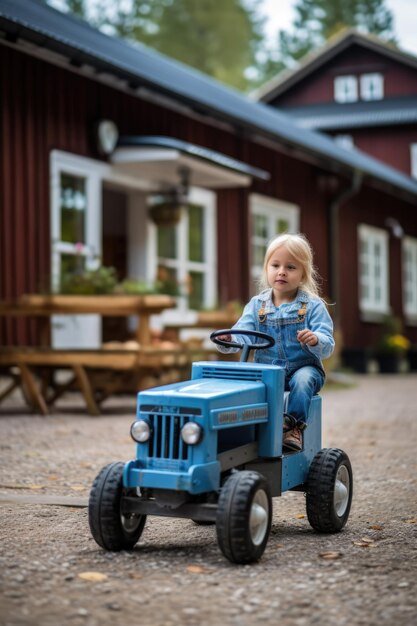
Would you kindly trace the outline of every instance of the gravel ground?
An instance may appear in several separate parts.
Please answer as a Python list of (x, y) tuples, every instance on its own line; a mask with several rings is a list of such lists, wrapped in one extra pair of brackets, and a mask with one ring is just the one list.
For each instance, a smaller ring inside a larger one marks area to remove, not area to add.
[[(417, 376), (413, 375), (355, 377), (355, 387), (324, 389), (324, 447), (342, 447), (351, 458), (355, 484), (351, 515), (344, 532), (326, 537), (313, 532), (306, 519), (303, 493), (288, 493), (274, 500), (273, 530), (262, 560), (255, 565), (235, 566), (226, 561), (218, 549), (214, 527), (197, 526), (188, 520), (149, 518), (141, 540), (133, 552), (107, 553), (99, 548), (89, 534), (86, 508), (27, 503), (28, 498), (71, 496), (85, 500), (97, 471), (107, 462), (130, 459), (135, 451), (128, 432), (134, 411), (134, 399), (116, 399), (106, 405), (106, 414), (96, 419), (84, 415), (75, 397), (69, 398), (54, 415), (45, 418), (24, 414), (19, 398), (0, 407), (0, 538), (0, 624), (13, 626), (33, 625), (106, 626), (137, 624), (142, 626), (279, 624), (285, 626), (322, 625), (410, 625), (416, 623), (415, 531), (417, 526), (416, 471)], [(322, 557), (328, 551), (334, 558)]]

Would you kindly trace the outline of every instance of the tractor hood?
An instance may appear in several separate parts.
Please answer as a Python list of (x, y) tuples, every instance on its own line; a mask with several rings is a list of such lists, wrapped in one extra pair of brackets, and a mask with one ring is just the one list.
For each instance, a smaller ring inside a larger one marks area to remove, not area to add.
[[(266, 388), (264, 383), (260, 381), (253, 381), (210, 379), (201, 378), (177, 383), (140, 392), (138, 396), (138, 412), (145, 411), (161, 411), (163, 406), (172, 412), (188, 412), (187, 409), (195, 409), (202, 413), (225, 406), (229, 407), (255, 404), (266, 402)], [(173, 407), (179, 407), (175, 411)]]

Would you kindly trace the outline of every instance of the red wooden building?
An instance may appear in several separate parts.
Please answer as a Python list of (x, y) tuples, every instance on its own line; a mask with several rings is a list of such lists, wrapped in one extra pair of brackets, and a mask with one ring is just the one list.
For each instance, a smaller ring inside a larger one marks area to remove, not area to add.
[[(1, 108), (2, 112), (0, 248), (0, 299), (9, 299), (59, 283), (60, 274), (77, 260), (93, 267), (99, 260), (118, 269), (120, 279), (128, 276), (152, 283), (161, 271), (181, 288), (177, 311), (168, 314), (183, 320), (195, 309), (219, 306), (231, 300), (246, 301), (253, 291), (267, 241), (280, 230), (305, 232), (313, 244), (325, 294), (337, 303), (332, 310), (342, 329), (345, 347), (373, 345), (383, 316), (391, 312), (403, 319), (408, 337), (417, 343), (417, 182), (359, 151), (348, 151), (321, 134), (298, 128), (290, 118), (262, 104), (256, 103), (193, 70), (142, 47), (134, 47), (96, 31), (83, 22), (37, 2), (1, 0), (0, 7)], [(190, 206), (174, 229), (156, 225), (149, 216), (150, 201), (177, 188), (187, 172)], [(0, 345), (35, 344), (39, 339), (35, 321), (0, 320)], [(51, 334), (55, 346), (67, 340), (71, 329), (58, 329)], [(87, 342), (101, 342), (99, 327), (84, 331)], [(391, 226), (400, 223), (403, 237)]]
[(406, 174), (417, 177), (417, 57), (402, 51), (372, 36), (348, 30), (331, 40), (321, 49), (306, 57), (294, 71), (283, 72), (263, 86), (256, 94), (257, 99), (291, 115), (299, 127), (325, 132), (347, 147), (354, 146)]

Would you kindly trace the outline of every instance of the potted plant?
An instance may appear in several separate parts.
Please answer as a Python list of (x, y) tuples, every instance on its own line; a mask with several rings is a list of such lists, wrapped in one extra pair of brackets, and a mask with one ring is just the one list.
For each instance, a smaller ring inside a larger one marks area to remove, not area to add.
[(60, 291), (61, 294), (81, 295), (101, 295), (113, 293), (117, 283), (117, 274), (115, 269), (112, 267), (101, 266), (93, 270), (84, 269), (79, 271), (64, 273), (61, 278)]
[(413, 372), (417, 370), (417, 345), (415, 345), (417, 344), (411, 345), (408, 351), (407, 356), (409, 366), (409, 370)]
[(378, 362), (380, 373), (396, 373), (400, 371), (402, 362), (410, 346), (410, 341), (401, 332), (401, 322), (398, 318), (388, 317), (384, 322), (382, 326), (382, 333), (376, 347), (375, 356)]

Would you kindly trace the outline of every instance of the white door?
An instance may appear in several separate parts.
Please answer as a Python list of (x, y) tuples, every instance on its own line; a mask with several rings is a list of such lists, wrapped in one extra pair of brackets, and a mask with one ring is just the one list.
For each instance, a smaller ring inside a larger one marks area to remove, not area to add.
[[(52, 288), (54, 292), (60, 292), (60, 287), (69, 275), (85, 268), (92, 269), (98, 266), (101, 253), (101, 225), (102, 181), (99, 171), (100, 165), (93, 160), (53, 151), (51, 155), (51, 205), (52, 209), (51, 220), (52, 244)], [(101, 344), (101, 318), (97, 315), (54, 315), (51, 320), (52, 344), (53, 348), (98, 348)]]

